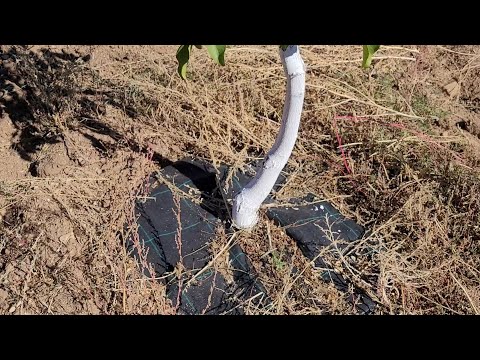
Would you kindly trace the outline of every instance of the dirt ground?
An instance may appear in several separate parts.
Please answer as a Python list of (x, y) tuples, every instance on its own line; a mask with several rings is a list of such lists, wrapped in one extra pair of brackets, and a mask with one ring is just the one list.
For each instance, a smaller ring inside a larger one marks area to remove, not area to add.
[[(186, 156), (196, 156), (218, 165), (222, 162), (241, 169), (245, 163), (261, 156), (271, 147), (278, 131), (285, 91), (285, 81), (276, 46), (233, 46), (226, 50), (226, 67), (216, 66), (204, 51), (194, 50), (186, 83), (176, 73), (175, 46), (1, 46), (0, 55), (0, 314), (175, 314), (161, 283), (142, 276), (135, 261), (127, 254), (121, 237), (125, 222), (129, 221), (136, 192), (151, 172)], [(298, 141), (289, 163), (288, 181), (276, 195), (278, 202), (310, 192), (333, 203), (343, 213), (371, 231), (347, 254), (326, 254), (334, 268), (378, 302), (377, 314), (480, 314), (480, 46), (383, 46), (369, 69), (361, 69), (361, 46), (306, 46), (301, 49), (307, 68), (307, 90)], [(275, 304), (269, 311), (246, 306), (248, 314), (352, 314), (354, 309), (335, 288), (319, 279), (319, 273), (284, 232), (266, 217), (263, 209), (260, 223), (252, 232), (240, 232), (236, 238), (247, 254)], [(219, 251), (228, 241), (220, 229), (211, 253)], [(219, 256), (215, 266), (222, 269), (228, 260)]]

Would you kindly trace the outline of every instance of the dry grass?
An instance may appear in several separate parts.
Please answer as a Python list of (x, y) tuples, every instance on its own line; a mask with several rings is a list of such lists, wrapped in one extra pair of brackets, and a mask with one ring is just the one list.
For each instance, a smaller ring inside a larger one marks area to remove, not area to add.
[[(69, 47), (65, 51), (92, 55), (91, 61), (74, 63), (70, 71), (49, 69), (58, 86), (53, 93), (36, 84), (40, 91), (56, 108), (47, 112), (27, 97), (27, 105), (35, 108), (31, 122), (38, 132), (49, 133), (50, 142), (32, 150), (30, 161), (39, 173), (0, 181), (0, 254), (0, 313), (175, 313), (165, 298), (165, 287), (139, 274), (141, 270), (125, 252), (121, 234), (132, 210), (132, 201), (146, 176), (166, 160), (174, 161), (188, 154), (241, 169), (247, 163), (262, 156), (273, 144), (281, 118), (285, 81), (275, 46), (236, 46), (227, 51), (225, 68), (214, 65), (202, 51), (195, 51), (189, 70), (190, 81), (182, 82), (176, 74), (175, 47)], [(372, 70), (361, 70), (360, 48), (347, 46), (303, 46), (302, 51), (308, 70), (306, 99), (299, 137), (289, 164), (288, 182), (277, 194), (279, 202), (311, 192), (332, 202), (340, 211), (371, 230), (343, 254), (333, 247), (322, 254), (340, 273), (379, 302), (378, 313), (407, 314), (477, 314), (480, 310), (479, 258), (480, 219), (479, 146), (475, 95), (469, 92), (469, 80), (480, 62), (479, 47), (384, 47), (378, 54)], [(214, 261), (210, 264), (228, 276), (229, 264), (224, 252), (236, 240), (248, 255), (272, 299), (271, 307), (260, 309), (247, 302), (248, 314), (345, 314), (355, 312), (343, 295), (319, 278), (319, 271), (300, 252), (294, 242), (264, 216), (253, 232), (237, 232), (233, 239), (220, 231), (212, 250)], [(452, 98), (442, 88), (454, 78), (463, 89)], [(18, 131), (10, 140), (19, 144), (21, 130), (25, 125), (9, 116)], [(5, 148), (5, 155), (17, 157), (15, 150)], [(158, 157), (146, 156), (149, 147)], [(62, 79), (70, 85), (63, 93)], [(51, 162), (60, 164), (60, 169), (52, 169)], [(67, 67), (67, 60), (55, 63)]]

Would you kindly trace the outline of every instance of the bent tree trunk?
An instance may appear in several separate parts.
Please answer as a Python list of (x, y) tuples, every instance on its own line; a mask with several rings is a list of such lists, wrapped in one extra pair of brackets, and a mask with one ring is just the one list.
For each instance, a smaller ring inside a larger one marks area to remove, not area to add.
[(253, 227), (256, 223), (258, 219), (258, 212), (259, 208), (271, 191), (290, 156), (296, 140), (303, 106), (305, 90), (305, 66), (300, 54), (298, 45), (289, 45), (285, 51), (279, 50), (281, 59), (287, 79), (287, 86), (286, 97), (284, 106), (280, 131), (272, 148), (268, 153), (262, 166), (255, 177), (246, 186), (234, 199), (232, 214), (233, 222), (238, 228), (245, 229)]

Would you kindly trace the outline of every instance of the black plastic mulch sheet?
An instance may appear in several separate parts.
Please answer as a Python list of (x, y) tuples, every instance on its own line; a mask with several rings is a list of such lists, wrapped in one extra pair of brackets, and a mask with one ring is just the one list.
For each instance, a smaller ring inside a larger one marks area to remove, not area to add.
[[(271, 303), (269, 297), (239, 245), (235, 244), (229, 250), (229, 258), (234, 282), (228, 282), (220, 272), (211, 267), (204, 269), (213, 257), (209, 248), (216, 235), (216, 230), (221, 223), (229, 229), (229, 218), (222, 198), (232, 199), (255, 172), (253, 168), (249, 174), (238, 173), (231, 177), (226, 166), (221, 166), (217, 172), (212, 166), (199, 160), (186, 159), (166, 167), (151, 177), (150, 184), (155, 185), (161, 177), (169, 183), (152, 186), (145, 198), (136, 201), (135, 212), (139, 229), (127, 239), (127, 247), (140, 264), (152, 263), (153, 269), (144, 266), (144, 274), (161, 278), (167, 284), (167, 293), (179, 314), (243, 314), (246, 306), (266, 307)], [(345, 218), (327, 202), (310, 205), (301, 205), (299, 200), (299, 206), (290, 207), (272, 207), (268, 209), (267, 216), (286, 229), (287, 234), (295, 240), (305, 256), (314, 262), (316, 266), (324, 269), (322, 276), (324, 280), (333, 282), (337, 288), (348, 293), (348, 297), (355, 305), (359, 313), (371, 313), (375, 305), (367, 296), (352, 290), (342, 276), (332, 271), (319, 255), (322, 248), (333, 245), (330, 240), (333, 231), (336, 240), (334, 245), (341, 247), (347, 243), (359, 239), (363, 234), (363, 229), (352, 221)], [(229, 174), (233, 185), (222, 195), (217, 184), (223, 187)], [(202, 200), (198, 204), (193, 195), (195, 191), (200, 192)], [(279, 177), (277, 187), (283, 182), (285, 178)], [(181, 258), (182, 270), (177, 268)], [(189, 283), (193, 274), (196, 279)], [(312, 195), (303, 200), (312, 200)], [(161, 277), (166, 274), (171, 274), (166, 278)]]
[(312, 193), (301, 200), (291, 198), (290, 203), (299, 203), (290, 207), (276, 207), (267, 209), (267, 216), (280, 226), (285, 227), (287, 234), (295, 240), (304, 255), (314, 262), (315, 266), (324, 270), (321, 275), (325, 281), (331, 281), (340, 290), (348, 294), (348, 300), (353, 303), (358, 313), (365, 314), (373, 312), (376, 304), (366, 295), (351, 287), (342, 276), (331, 269), (321, 256), (321, 251), (326, 249), (342, 251), (352, 242), (361, 238), (364, 233), (364, 229), (353, 221), (342, 216), (332, 205), (325, 201), (307, 205), (301, 205), (301, 203), (312, 203), (315, 199)]

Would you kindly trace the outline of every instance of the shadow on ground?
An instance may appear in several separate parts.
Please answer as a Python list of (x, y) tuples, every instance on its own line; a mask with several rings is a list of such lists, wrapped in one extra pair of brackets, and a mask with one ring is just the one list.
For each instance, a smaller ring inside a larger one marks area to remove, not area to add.
[[(134, 106), (125, 91), (115, 87), (99, 78), (95, 71), (89, 68), (90, 55), (85, 55), (63, 52), (57, 52), (44, 48), (34, 52), (26, 46), (2, 46), (0, 50), (0, 118), (7, 114), (17, 130), (15, 136), (18, 140), (11, 146), (24, 160), (32, 161), (32, 155), (46, 143), (52, 144), (63, 140), (62, 129), (66, 128), (76, 130), (86, 137), (98, 151), (105, 152), (113, 149), (107, 149), (106, 145), (83, 130), (112, 137), (115, 141), (114, 147), (126, 145), (133, 151), (138, 152), (147, 151), (139, 145), (98, 119), (106, 112), (107, 104), (119, 109), (132, 118), (137, 117), (141, 111), (142, 106)], [(171, 163), (155, 152), (152, 159), (164, 167)], [(144, 98), (145, 102), (150, 103), (154, 100)]]

